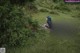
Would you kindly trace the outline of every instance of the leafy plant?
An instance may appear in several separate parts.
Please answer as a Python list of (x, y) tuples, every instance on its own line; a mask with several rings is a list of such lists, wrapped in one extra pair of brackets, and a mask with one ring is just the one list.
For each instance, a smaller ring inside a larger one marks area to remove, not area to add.
[[(9, 2), (9, 0), (8, 1), (4, 0), (3, 1), (2, 5), (0, 5), (0, 47), (3, 47), (10, 46), (8, 47), (17, 46), (25, 45), (25, 43), (28, 39), (30, 37), (35, 36), (35, 32), (33, 35), (33, 30), (29, 28), (30, 26), (27, 25), (30, 25), (35, 28), (36, 27), (37, 29), (36, 25), (37, 26), (36, 22), (31, 19), (30, 20), (30, 16), (29, 19), (27, 16), (26, 18), (23, 12), (22, 7), (14, 5)], [(27, 27), (25, 27), (25, 26), (29, 26)]]

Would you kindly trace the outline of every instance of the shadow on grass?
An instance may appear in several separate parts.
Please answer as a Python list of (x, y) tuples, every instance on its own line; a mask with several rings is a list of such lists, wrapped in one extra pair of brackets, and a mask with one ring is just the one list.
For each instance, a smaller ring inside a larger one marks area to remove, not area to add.
[(66, 22), (59, 22), (55, 23), (55, 21), (52, 25), (52, 28), (50, 29), (51, 33), (53, 33), (57, 35), (62, 35), (73, 36), (77, 34), (79, 31), (80, 33), (80, 28), (74, 24)]

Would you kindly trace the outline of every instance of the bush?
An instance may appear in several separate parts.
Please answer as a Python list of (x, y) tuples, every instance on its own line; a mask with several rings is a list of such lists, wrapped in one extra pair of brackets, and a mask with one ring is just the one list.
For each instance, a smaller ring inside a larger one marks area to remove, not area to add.
[[(30, 17), (29, 18), (24, 16), (24, 14), (21, 7), (13, 5), (9, 4), (11, 3), (6, 3), (6, 1), (4, 4), (0, 5), (0, 47), (5, 46), (3, 47), (10, 46), (8, 47), (18, 46), (25, 45), (25, 43), (28, 39), (29, 37), (34, 36), (35, 36), (35, 33), (33, 33), (33, 29), (29, 28), (30, 26), (31, 25), (34, 29), (36, 27), (37, 29), (37, 22), (36, 22), (31, 19), (29, 19)], [(27, 26), (29, 27), (24, 27)]]
[(41, 12), (50, 12), (46, 9), (40, 9)]
[(50, 14), (52, 14), (59, 15), (56, 11), (51, 11)]
[(59, 10), (64, 11), (69, 11), (67, 12), (71, 11), (67, 6), (63, 5), (58, 5), (53, 8)]
[(23, 5), (28, 2), (33, 2), (35, 0), (9, 0), (11, 4), (14, 4)]
[(80, 7), (78, 5), (75, 10), (80, 10)]
[(80, 13), (76, 13), (78, 14), (72, 16), (72, 17), (80, 19)]

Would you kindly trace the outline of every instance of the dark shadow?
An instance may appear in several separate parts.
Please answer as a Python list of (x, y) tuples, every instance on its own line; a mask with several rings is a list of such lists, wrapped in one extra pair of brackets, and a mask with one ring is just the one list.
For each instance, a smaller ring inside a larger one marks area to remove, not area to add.
[(70, 35), (76, 35), (79, 31), (80, 33), (80, 29), (77, 27), (76, 26), (76, 25), (69, 23), (65, 22), (61, 22), (55, 23), (56, 22), (52, 23), (52, 27), (50, 28), (50, 32), (57, 35), (66, 35), (70, 36), (68, 35), (72, 36)]

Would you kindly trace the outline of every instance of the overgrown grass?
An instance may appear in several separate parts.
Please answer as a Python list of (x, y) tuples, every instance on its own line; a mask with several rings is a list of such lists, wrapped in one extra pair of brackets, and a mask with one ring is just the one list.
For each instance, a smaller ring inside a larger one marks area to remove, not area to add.
[[(79, 37), (80, 39), (80, 34), (77, 35), (77, 34), (74, 36), (68, 36), (68, 37), (64, 35), (65, 36), (60, 36), (50, 33), (49, 30), (45, 30), (47, 31), (44, 33), (46, 35), (41, 34), (43, 35), (38, 36), (38, 34), (36, 34), (38, 38), (36, 42), (35, 43), (35, 39), (30, 39), (28, 42), (32, 45), (30, 46), (28, 45), (24, 47), (15, 48), (11, 48), (7, 50), (9, 51), (6, 53), (79, 53), (80, 51), (80, 44), (79, 39), (80, 41)], [(59, 15), (52, 14), (43, 12), (38, 12), (40, 13), (32, 14), (32, 17), (38, 21), (39, 21), (39, 24), (42, 25), (46, 23), (46, 18), (47, 16), (51, 16), (53, 21), (53, 22), (57, 23), (55, 22), (65, 22), (65, 21), (70, 23), (71, 24), (75, 24), (78, 28), (80, 25), (79, 26), (80, 21), (79, 20), (72, 17), (67, 14), (68, 15), (60, 13), (59, 14)]]
[[(15, 48), (7, 48), (7, 53), (79, 53), (80, 52), (80, 32), (77, 32), (76, 35), (72, 36), (72, 35), (57, 35), (57, 34), (54, 34), (54, 32), (52, 33), (49, 31), (49, 29), (46, 29), (45, 31), (40, 31), (40, 34), (38, 34), (36, 33), (36, 38), (34, 37), (29, 38), (29, 40), (27, 41), (26, 45), (22, 47), (15, 47)], [(39, 12), (33, 13), (31, 10), (28, 10), (26, 9), (26, 11), (24, 11), (25, 15), (31, 14), (32, 17), (33, 17), (33, 19), (39, 22), (39, 24), (41, 27), (43, 25), (46, 23), (46, 18), (47, 16), (51, 16), (53, 23), (57, 24), (56, 23), (59, 23), (62, 22), (63, 24), (64, 22), (68, 22), (70, 26), (72, 23), (74, 26), (73, 27), (77, 27), (77, 28), (80, 28), (80, 20), (77, 19), (77, 18), (73, 18), (72, 15), (74, 15), (75, 14), (75, 10), (74, 13), (73, 12), (70, 12), (70, 9), (73, 8), (73, 6), (71, 7), (71, 5), (69, 7), (66, 6), (65, 8), (65, 5), (64, 6), (61, 5), (61, 6), (56, 6), (56, 3), (51, 2), (50, 0), (47, 1), (45, 0), (45, 1), (44, 0), (37, 0), (38, 3), (36, 4), (37, 5), (37, 8), (42, 9)], [(61, 13), (60, 11), (63, 11), (64, 12), (66, 11), (67, 12), (68, 10), (69, 14), (68, 13), (66, 14)], [(57, 10), (57, 9), (59, 9), (60, 11)], [(55, 9), (54, 9), (54, 6), (55, 6)], [(69, 9), (69, 7), (71, 7), (71, 8)], [(78, 8), (79, 11), (79, 8)], [(78, 11), (76, 12), (77, 13)], [(61, 6), (63, 6), (61, 7)], [(56, 9), (56, 8), (58, 8)], [(26, 11), (28, 11), (26, 12)], [(44, 1), (44, 2), (43, 1)], [(50, 1), (50, 2), (49, 1)], [(48, 2), (49, 2), (49, 3)], [(57, 3), (58, 4), (58, 3)], [(39, 5), (38, 4), (39, 4)], [(50, 5), (49, 4), (50, 4)], [(26, 7), (26, 6), (25, 7)], [(75, 8), (75, 7), (74, 7)], [(33, 10), (34, 11), (34, 10)], [(54, 10), (54, 11), (53, 10)], [(55, 11), (56, 10), (56, 11)], [(73, 10), (72, 11), (73, 11)], [(49, 11), (50, 11), (50, 12)], [(53, 11), (53, 12), (52, 12)], [(28, 12), (28, 13), (27, 13)], [(70, 14), (71, 13), (71, 14)], [(70, 14), (70, 15), (69, 15)], [(76, 30), (75, 31), (76, 31)]]

